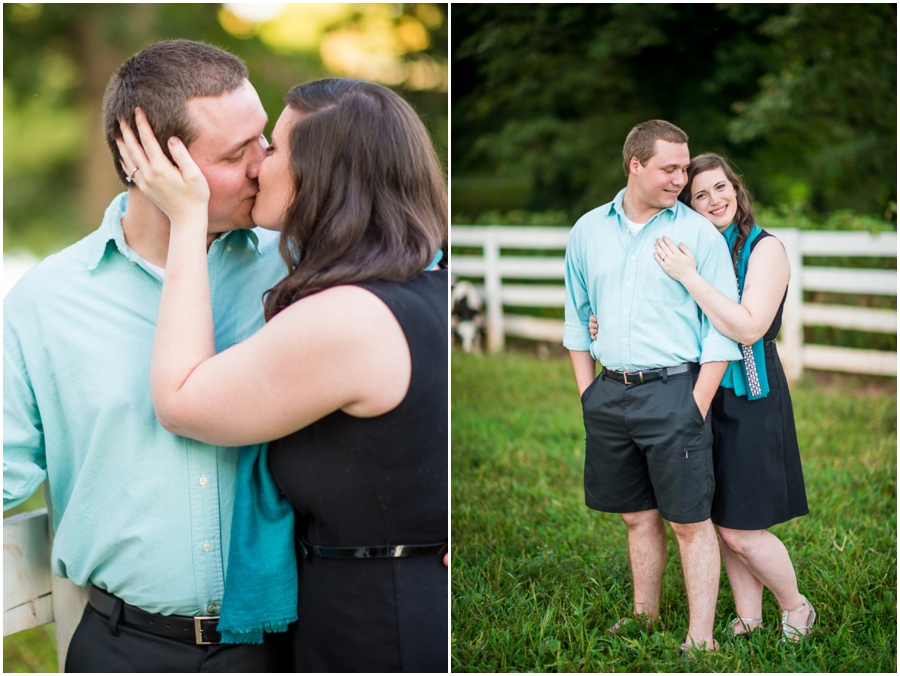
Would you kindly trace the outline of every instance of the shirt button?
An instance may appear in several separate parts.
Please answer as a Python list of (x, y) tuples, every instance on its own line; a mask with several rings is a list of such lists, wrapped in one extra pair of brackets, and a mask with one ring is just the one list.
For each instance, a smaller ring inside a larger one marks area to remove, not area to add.
[(210, 552), (212, 548), (210, 543), (207, 542), (202, 545), (203, 552)]
[(622, 314), (627, 316), (628, 312), (627, 310), (623, 310)]
[(635, 260), (637, 258), (633, 255), (629, 258), (631, 258), (631, 260)]
[(626, 339), (622, 338), (624, 339), (621, 339), (622, 344), (623, 343), (626, 343)]
[(212, 614), (216, 612), (216, 605), (212, 603), (208, 605), (207, 610), (210, 614)]
[(203, 476), (201, 476), (199, 480), (200, 485), (203, 486), (207, 485), (208, 481), (207, 477)]
[(227, 246), (226, 249), (227, 252), (232, 252), (232, 248), (231, 246)]
[(631, 287), (631, 283), (629, 281), (627, 284), (626, 282), (626, 287)]

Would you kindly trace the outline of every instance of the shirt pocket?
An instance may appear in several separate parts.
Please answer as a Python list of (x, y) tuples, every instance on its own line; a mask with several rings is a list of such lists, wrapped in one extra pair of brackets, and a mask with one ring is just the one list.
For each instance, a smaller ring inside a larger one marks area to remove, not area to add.
[(645, 272), (643, 283), (643, 294), (648, 302), (658, 305), (680, 305), (689, 300), (690, 296), (682, 284), (669, 276), (654, 259), (651, 266)]

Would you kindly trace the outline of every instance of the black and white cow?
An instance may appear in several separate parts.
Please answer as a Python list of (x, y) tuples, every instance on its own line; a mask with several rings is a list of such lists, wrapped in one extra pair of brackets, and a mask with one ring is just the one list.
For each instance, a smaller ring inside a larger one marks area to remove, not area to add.
[(481, 340), (484, 329), (484, 304), (475, 287), (467, 281), (461, 281), (454, 284), (451, 297), (451, 305), (452, 309), (451, 324), (454, 334), (458, 336), (465, 352), (470, 352), (474, 349), (478, 353), (481, 349)]

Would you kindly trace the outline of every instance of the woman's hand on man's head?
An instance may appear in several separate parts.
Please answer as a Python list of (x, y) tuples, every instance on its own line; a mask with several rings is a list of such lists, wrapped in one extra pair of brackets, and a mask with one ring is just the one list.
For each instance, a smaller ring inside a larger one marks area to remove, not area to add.
[(204, 231), (206, 227), (206, 217), (210, 193), (207, 181), (181, 140), (174, 137), (168, 139), (168, 147), (175, 164), (164, 153), (146, 117), (140, 108), (135, 108), (135, 121), (140, 137), (140, 142), (135, 136), (130, 126), (121, 119), (119, 121), (122, 138), (116, 140), (120, 155), (120, 162), (130, 182), (134, 183), (143, 194), (161, 209), (172, 222), (183, 221), (198, 222), (197, 215), (202, 216)]

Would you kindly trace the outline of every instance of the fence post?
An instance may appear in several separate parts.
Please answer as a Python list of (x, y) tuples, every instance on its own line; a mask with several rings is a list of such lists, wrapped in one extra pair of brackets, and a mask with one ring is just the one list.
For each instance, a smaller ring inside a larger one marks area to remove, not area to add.
[(505, 339), (501, 292), (500, 257), (500, 249), (496, 229), (490, 226), (486, 231), (484, 247), (485, 271), (485, 290), (487, 298), (487, 338), (489, 352), (498, 352), (503, 350), (505, 345)]
[(779, 341), (779, 354), (782, 360), (787, 378), (794, 381), (803, 375), (803, 293), (801, 233), (798, 229), (779, 229), (779, 237), (786, 250), (791, 271), (791, 277), (784, 306), (783, 318)]
[[(88, 600), (88, 589), (76, 585), (68, 579), (61, 578), (51, 574), (51, 595), (56, 632), (58, 665), (59, 673), (64, 673), (67, 653), (71, 639), (80, 621)], [(49, 488), (49, 482), (46, 482), (44, 492), (48, 515), (48, 535), (50, 543), (50, 552), (55, 532), (55, 524), (51, 494)]]

